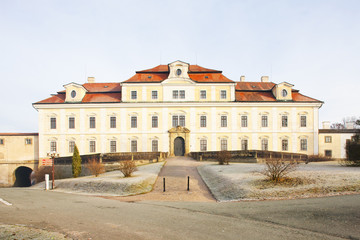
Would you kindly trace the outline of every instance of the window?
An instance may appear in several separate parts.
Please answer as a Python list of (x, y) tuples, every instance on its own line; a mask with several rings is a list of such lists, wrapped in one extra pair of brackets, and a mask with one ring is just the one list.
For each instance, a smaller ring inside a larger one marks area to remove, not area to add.
[(90, 123), (88, 124), (90, 124), (90, 128), (96, 128), (96, 118), (94, 117), (90, 117), (89, 119)]
[(282, 92), (282, 97), (286, 97), (288, 94), (287, 90), (285, 89), (283, 89)]
[(183, 127), (185, 126), (185, 116), (184, 115), (180, 115), (179, 118), (179, 125)]
[(131, 99), (135, 100), (136, 98), (137, 100), (137, 91), (131, 91)]
[(158, 116), (152, 116), (152, 128), (158, 128)]
[(25, 141), (26, 146), (27, 145), (31, 145), (32, 143), (32, 139), (30, 138), (26, 138)]
[(137, 128), (137, 117), (135, 116), (131, 116), (131, 128)]
[(116, 152), (116, 141), (115, 140), (111, 140), (110, 143), (110, 152)]
[(261, 119), (261, 127), (268, 127), (268, 116), (262, 116)]
[(180, 93), (180, 99), (185, 99), (185, 90), (181, 90), (179, 91)]
[(96, 152), (96, 141), (93, 140), (89, 142), (89, 149), (90, 151), (88, 152)]
[(325, 150), (325, 157), (332, 157), (332, 150)]
[(69, 129), (74, 129), (75, 127), (75, 118), (73, 117), (69, 117), (68, 121), (69, 119)]
[(203, 151), (207, 151), (207, 140), (205, 139), (201, 139), (200, 142), (200, 151), (205, 152)]
[(179, 125), (178, 122), (178, 116), (172, 116), (172, 123), (173, 127), (177, 127)]
[(282, 142), (282, 151), (288, 151), (288, 140), (287, 139), (283, 139)]
[(158, 140), (152, 140), (152, 152), (158, 152)]
[(131, 140), (131, 152), (137, 152), (137, 140)]
[(288, 116), (282, 116), (282, 127), (288, 127)]
[(221, 127), (227, 127), (227, 116), (221, 116)]
[(180, 76), (182, 72), (181, 69), (177, 69), (176, 71), (176, 75), (179, 76)]
[(206, 122), (206, 116), (200, 116), (200, 127), (206, 127), (207, 123)]
[(173, 99), (178, 99), (179, 91), (177, 90), (173, 90)]
[(268, 150), (268, 139), (262, 139), (261, 142), (261, 150), (266, 151)]
[(247, 139), (243, 139), (242, 141), (241, 139), (241, 149), (244, 150), (248, 150), (248, 140)]
[(0, 139), (0, 145), (4, 145), (4, 139)]
[(241, 127), (248, 127), (248, 125), (247, 116), (241, 116)]
[(220, 94), (220, 98), (222, 99), (226, 99), (227, 98), (227, 94), (226, 90), (221, 90)]
[(306, 127), (307, 123), (307, 121), (306, 116), (301, 116), (300, 120), (301, 118), (301, 125), (299, 126), (303, 127)]
[(73, 153), (74, 152), (75, 142), (73, 141), (69, 141), (69, 153)]
[(227, 144), (227, 139), (221, 139), (221, 151), (226, 151), (228, 149)]
[(158, 99), (158, 91), (152, 91), (152, 99)]
[(325, 136), (325, 143), (331, 143), (332, 141), (332, 137), (330, 136)]
[(76, 97), (76, 92), (77, 91), (73, 90), (71, 92), (71, 97), (74, 98)]
[(50, 152), (56, 152), (57, 150), (57, 145), (56, 141), (51, 141), (50, 144)]
[(54, 117), (50, 118), (50, 129), (56, 129), (56, 119), (57, 118)]
[(307, 139), (301, 139), (300, 142), (300, 150), (303, 151), (307, 151)]
[(180, 126), (184, 127), (185, 125), (185, 115), (176, 115), (172, 116), (172, 126), (175, 127)]
[(116, 117), (112, 116), (111, 118), (110, 116), (110, 128), (116, 128)]
[(200, 93), (200, 99), (206, 99), (206, 90), (201, 90)]

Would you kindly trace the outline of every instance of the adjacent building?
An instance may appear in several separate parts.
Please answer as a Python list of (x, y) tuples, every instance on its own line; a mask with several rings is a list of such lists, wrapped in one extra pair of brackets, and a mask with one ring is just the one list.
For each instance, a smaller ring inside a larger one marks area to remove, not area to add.
[(241, 150), (253, 149), (314, 154), (318, 154), (318, 112), (323, 102), (302, 94), (287, 82), (276, 83), (270, 82), (268, 77), (262, 77), (260, 82), (247, 82), (243, 76), (239, 81), (230, 80), (221, 71), (190, 64), (177, 60), (167, 65), (160, 65), (150, 69), (138, 71), (130, 79), (117, 83), (96, 83), (94, 78), (88, 78), (88, 82), (83, 84), (71, 83), (64, 85), (64, 90), (60, 91), (48, 98), (32, 104), (39, 113), (39, 158), (46, 158), (48, 152), (55, 151), (62, 156), (71, 156), (76, 143), (81, 154), (113, 152), (149, 152), (154, 151), (167, 152), (171, 155), (186, 155), (191, 152), (198, 151)]

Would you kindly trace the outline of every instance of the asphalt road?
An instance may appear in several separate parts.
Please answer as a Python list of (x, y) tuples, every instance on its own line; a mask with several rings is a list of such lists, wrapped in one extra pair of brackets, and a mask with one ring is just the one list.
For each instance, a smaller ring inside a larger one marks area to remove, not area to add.
[(63, 233), (75, 239), (360, 239), (360, 195), (353, 195), (324, 198), (276, 201), (219, 203), (211, 202), (154, 202), (150, 201), (138, 202), (123, 202), (112, 199), (105, 199), (100, 197), (76, 195), (57, 192), (20, 188), (0, 188), (0, 198), (12, 204), (7, 205), (0, 201), (0, 223), (7, 224), (23, 224), (27, 226)]

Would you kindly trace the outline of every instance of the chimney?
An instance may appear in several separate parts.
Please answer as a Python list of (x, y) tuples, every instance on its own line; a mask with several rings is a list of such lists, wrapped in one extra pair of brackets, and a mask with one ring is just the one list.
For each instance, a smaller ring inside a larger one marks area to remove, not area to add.
[(323, 129), (330, 129), (330, 122), (328, 121), (323, 121), (322, 123)]
[(95, 83), (95, 77), (88, 77), (88, 83)]
[(245, 76), (240, 76), (240, 82), (245, 82)]
[(269, 82), (269, 76), (262, 76), (261, 78), (261, 82)]

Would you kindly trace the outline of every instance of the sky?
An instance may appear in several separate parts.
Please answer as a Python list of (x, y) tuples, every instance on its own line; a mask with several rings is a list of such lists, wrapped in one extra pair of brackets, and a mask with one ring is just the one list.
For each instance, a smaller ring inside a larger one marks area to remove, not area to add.
[(96, 77), (96, 82), (122, 82), (134, 75), (135, 71), (151, 68), (160, 64), (167, 64), (177, 60), (223, 71), (224, 76), (238, 82), (242, 74), (247, 81), (260, 81), (261, 76), (269, 76), (271, 82), (280, 83), (285, 81), (290, 83), (303, 94), (325, 102), (319, 112), (319, 121), (341, 122), (344, 117), (360, 117), (359, 98), (360, 74), (360, 0), (211, 0), (152, 1), (70, 0), (22, 0), (0, 0), (0, 78), (1, 88), (0, 101), (1, 107), (0, 132), (38, 132), (38, 115), (32, 104), (64, 89), (63, 85), (72, 82), (85, 83), (88, 76)]

